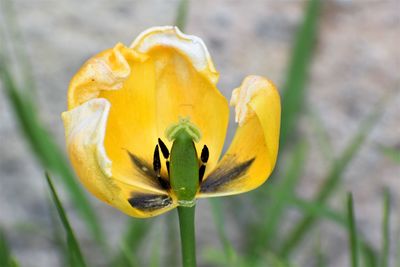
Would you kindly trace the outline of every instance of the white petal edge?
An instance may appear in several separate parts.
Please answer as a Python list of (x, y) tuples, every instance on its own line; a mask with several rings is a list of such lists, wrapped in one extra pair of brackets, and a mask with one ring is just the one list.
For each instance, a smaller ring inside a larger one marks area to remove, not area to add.
[(73, 157), (86, 162), (80, 162), (85, 166), (80, 166), (87, 171), (95, 172), (94, 168), (98, 168), (99, 171), (109, 180), (109, 187), (113, 184), (112, 179), (126, 185), (144, 189), (156, 193), (164, 193), (164, 191), (156, 189), (147, 183), (136, 179), (131, 179), (128, 177), (114, 177), (112, 171), (112, 161), (108, 156), (104, 144), (108, 118), (111, 104), (107, 99), (101, 98), (94, 98), (84, 103), (77, 107), (62, 113), (62, 118), (64, 122), (66, 141), (66, 145), (70, 155), (73, 150)]
[(158, 27), (153, 27), (141, 33), (133, 42), (130, 47), (141, 53), (146, 53), (156, 46), (166, 46), (174, 48), (188, 57), (196, 69), (200, 72), (209, 72), (206, 76), (212, 83), (217, 84), (219, 75), (214, 66), (207, 48), (201, 38), (193, 35), (187, 35), (183, 33), (175, 26), (160, 26)]
[(107, 86), (106, 90), (117, 90), (122, 88), (123, 83), (130, 74), (130, 67), (127, 61), (122, 54), (119, 49), (124, 46), (120, 43), (116, 44), (113, 49), (116, 60), (120, 66), (119, 70), (112, 70), (109, 64), (105, 58), (94, 58), (88, 65), (88, 69), (87, 74), (89, 79), (91, 78), (96, 79), (100, 82), (105, 84)]
[[(128, 62), (120, 50), (124, 48), (124, 44), (118, 43), (109, 52), (100, 54), (88, 60), (78, 73), (71, 79), (69, 93), (80, 94), (79, 99), (75, 99), (74, 97), (68, 96), (69, 100), (68, 107), (70, 109), (82, 104), (91, 99), (98, 98), (100, 91), (105, 90), (118, 90), (122, 88), (125, 80), (129, 77), (131, 70)], [(111, 64), (110, 59), (112, 55), (115, 61)], [(70, 88), (76, 88), (73, 90)]]
[(230, 101), (230, 105), (235, 107), (235, 122), (242, 126), (247, 120), (249, 118), (253, 115), (254, 111), (248, 107), (248, 104), (251, 100), (260, 90), (260, 88), (264, 88), (262, 89), (273, 87), (273, 84), (264, 78), (260, 76), (250, 75), (242, 82), (241, 86), (237, 88), (232, 91), (232, 95)]
[(112, 177), (112, 162), (107, 155), (104, 146), (104, 142), (107, 120), (111, 104), (110, 104), (108, 100), (101, 98), (96, 98), (90, 100), (75, 108), (62, 113), (62, 118), (64, 122), (66, 138), (67, 148), (79, 139), (79, 143), (84, 146), (82, 150), (91, 153), (92, 149), (90, 147), (94, 146), (96, 155), (97, 163), (104, 175), (108, 177)]

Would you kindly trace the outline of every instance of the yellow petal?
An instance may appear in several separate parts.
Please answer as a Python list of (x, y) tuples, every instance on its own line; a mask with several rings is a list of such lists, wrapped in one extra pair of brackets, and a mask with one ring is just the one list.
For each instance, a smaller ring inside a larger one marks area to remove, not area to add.
[[(139, 170), (133, 176), (138, 179), (133, 179), (128, 183), (122, 182), (114, 177), (112, 171), (112, 163), (106, 153), (104, 146), (104, 141), (107, 121), (110, 110), (110, 103), (104, 99), (97, 98), (88, 101), (81, 105), (62, 114), (66, 132), (67, 149), (71, 162), (81, 181), (90, 192), (100, 199), (109, 204), (132, 216), (139, 217), (146, 217), (153, 216), (171, 209), (176, 206), (176, 201), (172, 199), (169, 201), (169, 197), (165, 191), (161, 189), (157, 189), (157, 185), (153, 186), (148, 184), (146, 179), (140, 176)], [(134, 198), (133, 204), (138, 205), (135, 208), (129, 203), (132, 198)], [(150, 196), (152, 196), (153, 202), (151, 202)], [(154, 199), (158, 201), (155, 205)]]
[[(222, 150), (227, 128), (229, 116), (229, 110), (227, 101), (221, 94), (216, 87), (218, 76), (205, 45), (200, 38), (182, 33), (175, 27), (166, 26), (151, 28), (140, 35), (131, 46), (135, 51), (145, 54), (154, 62), (155, 78), (155, 88), (156, 118), (157, 130), (159, 137), (163, 137), (166, 129), (172, 124), (178, 122), (179, 117), (188, 117), (201, 130), (202, 136), (200, 142), (196, 144), (197, 152), (201, 151), (204, 144), (208, 146), (210, 152), (209, 165), (211, 169), (216, 165)], [(170, 148), (170, 143), (164, 140)]]
[(104, 148), (108, 156), (113, 163), (112, 168), (113, 177), (117, 177), (119, 181), (128, 184), (139, 181), (140, 183), (155, 186), (148, 178), (138, 174), (137, 166), (133, 165), (129, 153), (133, 154), (151, 166), (154, 148), (157, 141), (157, 136), (155, 101), (155, 88), (154, 65), (145, 55), (141, 55), (133, 50), (118, 43), (114, 48), (105, 51), (88, 60), (72, 79), (68, 93), (68, 103), (69, 109), (76, 107), (92, 99), (105, 98), (110, 105), (107, 117), (104, 141)]
[(201, 186), (199, 197), (203, 197), (227, 195), (242, 193), (256, 188), (262, 184), (270, 175), (275, 165), (277, 156), (279, 142), (280, 120), (280, 98), (277, 90), (273, 84), (265, 78), (257, 76), (248, 76), (243, 82), (241, 86), (233, 91), (231, 100), (231, 104), (235, 106), (235, 114), (236, 121), (239, 125), (233, 141), (228, 150), (216, 167), (204, 180)]

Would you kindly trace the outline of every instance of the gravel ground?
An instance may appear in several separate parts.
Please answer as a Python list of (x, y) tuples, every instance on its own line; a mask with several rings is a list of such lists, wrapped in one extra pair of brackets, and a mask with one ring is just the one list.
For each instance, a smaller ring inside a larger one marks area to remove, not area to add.
[[(312, 65), (306, 105), (306, 115), (300, 120), (300, 132), (305, 135), (311, 146), (310, 155), (298, 192), (305, 197), (310, 197), (326, 174), (330, 158), (339, 155), (356, 132), (360, 124), (383, 99), (389, 98), (382, 118), (371, 133), (362, 149), (346, 171), (341, 192), (353, 191), (358, 222), (366, 236), (376, 247), (380, 247), (381, 195), (383, 186), (389, 187), (392, 193), (393, 211), (397, 210), (397, 217), (392, 216), (392, 226), (399, 224), (400, 186), (400, 167), (381, 154), (379, 145), (396, 146), (400, 145), (400, 75), (400, 56), (398, 45), (400, 38), (400, 3), (394, 0), (333, 0), (324, 2), (315, 59)], [(62, 147), (64, 141), (60, 113), (65, 110), (66, 91), (69, 80), (82, 63), (92, 55), (106, 48), (112, 47), (118, 41), (128, 44), (143, 30), (151, 26), (171, 24), (174, 20), (176, 1), (118, 1), (36, 0), (15, 0), (20, 24), (34, 69), (41, 117)], [(260, 74), (268, 77), (280, 85), (284, 79), (289, 53), (297, 26), (301, 19), (305, 1), (290, 0), (282, 1), (207, 0), (203, 1), (191, 1), (186, 32), (201, 37), (207, 45), (220, 75), (219, 87), (227, 98), (247, 74)], [(43, 171), (35, 160), (18, 128), (10, 107), (1, 89), (0, 94), (0, 223), (8, 232), (15, 253), (23, 266), (60, 266), (60, 256), (55, 248), (51, 231), (53, 222), (49, 213), (52, 208), (49, 203), (47, 190), (43, 177)], [(323, 224), (320, 231), (327, 236), (320, 241), (322, 249), (329, 252), (329, 266), (348, 266), (346, 234), (330, 224)], [(94, 205), (101, 216), (112, 244), (117, 244), (120, 230), (126, 218), (117, 211), (92, 198)], [(200, 203), (199, 244), (216, 243), (215, 231), (207, 203)], [(321, 151), (315, 131), (315, 119), (319, 120), (330, 138), (331, 147), (325, 157)], [(84, 227), (77, 217), (71, 204), (65, 201), (69, 213), (84, 246), (91, 246)], [(233, 240), (241, 241), (235, 224), (230, 228)], [(331, 203), (336, 207), (344, 206), (342, 193)], [(310, 266), (310, 260), (297, 254), (300, 266)], [(233, 128), (227, 137), (232, 138)], [(67, 199), (63, 191), (62, 198)]]

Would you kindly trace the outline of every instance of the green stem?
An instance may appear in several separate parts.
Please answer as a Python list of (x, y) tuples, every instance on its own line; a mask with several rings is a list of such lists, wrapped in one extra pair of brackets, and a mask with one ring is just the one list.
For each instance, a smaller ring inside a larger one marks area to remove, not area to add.
[(180, 206), (178, 210), (180, 229), (181, 239), (182, 261), (182, 267), (196, 267), (196, 255), (195, 234), (195, 227), (194, 223), (195, 211), (195, 206), (191, 207), (184, 207)]

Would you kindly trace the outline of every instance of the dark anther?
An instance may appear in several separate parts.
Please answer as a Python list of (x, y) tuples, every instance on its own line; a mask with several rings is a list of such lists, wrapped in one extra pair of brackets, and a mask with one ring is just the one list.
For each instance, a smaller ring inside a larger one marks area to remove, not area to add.
[(167, 147), (163, 141), (159, 138), (158, 137), (158, 142), (162, 153), (164, 158), (167, 159), (169, 158), (169, 151)]
[(158, 182), (161, 186), (163, 189), (168, 190), (170, 189), (170, 185), (169, 181), (164, 180), (159, 174), (157, 177)]
[(158, 145), (156, 145), (153, 158), (153, 168), (157, 176), (157, 179), (162, 188), (169, 190), (170, 186), (169, 182), (162, 178), (160, 173), (161, 169), (161, 162), (160, 158)]
[(146, 194), (134, 194), (130, 199), (129, 197), (128, 201), (132, 207), (140, 210), (149, 212), (164, 208), (169, 206), (173, 203), (172, 199), (168, 195)]
[(160, 173), (161, 168), (161, 164), (159, 152), (158, 146), (157, 144), (154, 151), (153, 162), (153, 168), (157, 175), (161, 174)]
[(166, 165), (168, 174), (169, 176), (170, 170), (170, 162), (168, 161), (166, 161)]
[(204, 149), (202, 149), (200, 158), (203, 163), (207, 163), (207, 162), (209, 158), (209, 151), (207, 146), (205, 144), (203, 148)]
[(202, 164), (199, 169), (199, 182), (201, 183), (203, 179), (206, 167), (204, 164)]

